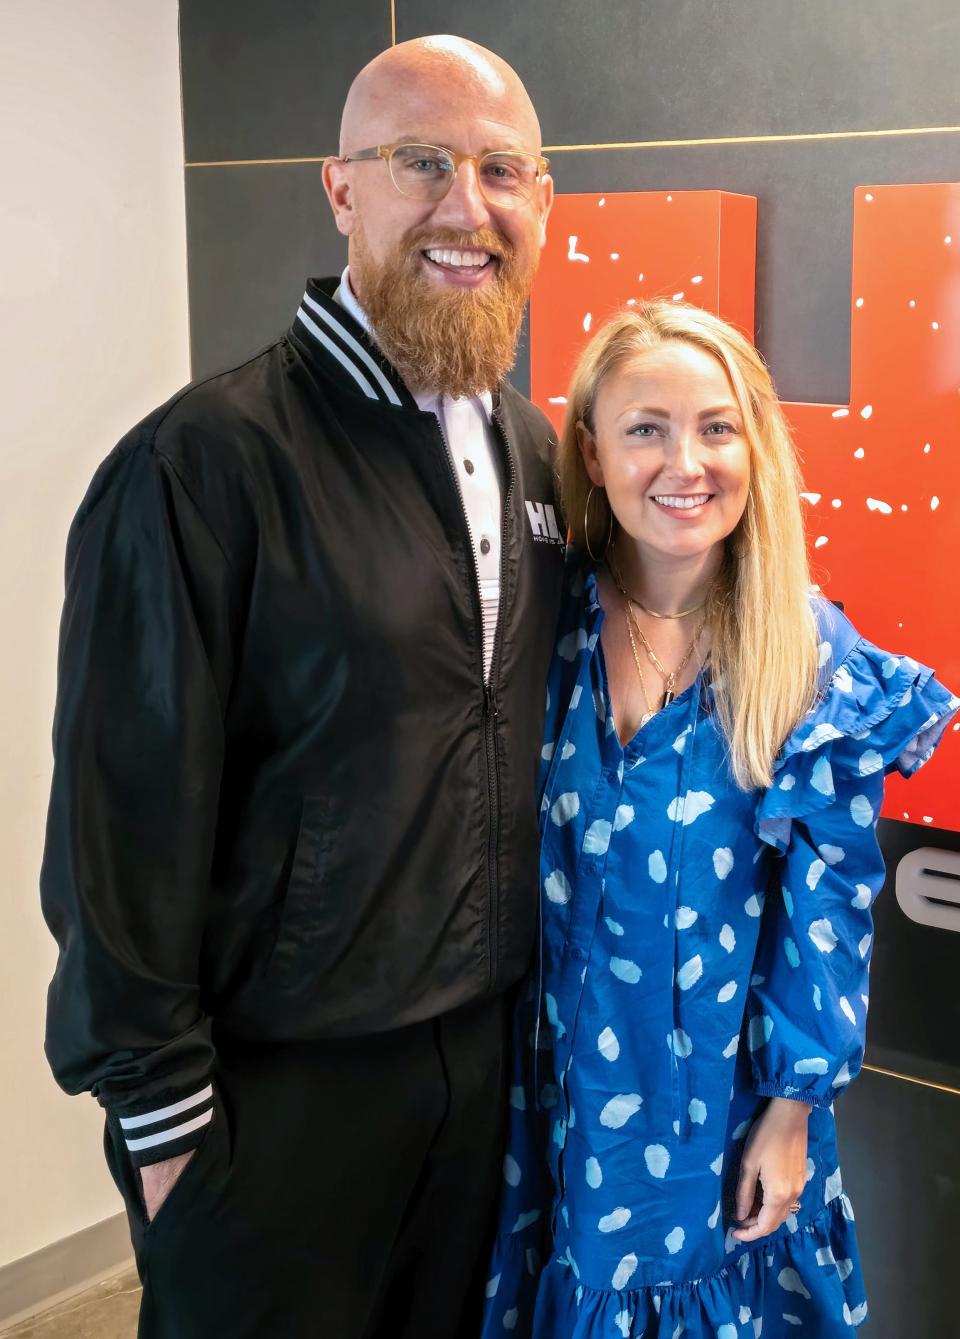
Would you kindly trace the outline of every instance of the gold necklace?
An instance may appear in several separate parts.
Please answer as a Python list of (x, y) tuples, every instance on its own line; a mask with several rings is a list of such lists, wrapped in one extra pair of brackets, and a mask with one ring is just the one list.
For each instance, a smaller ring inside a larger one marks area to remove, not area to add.
[(651, 663), (661, 677), (664, 691), (660, 704), (661, 710), (670, 704), (676, 696), (676, 683), (695, 651), (707, 621), (705, 616), (701, 620), (687, 649), (677, 666), (672, 670), (668, 670), (657, 655), (644, 633), (631, 608), (628, 596), (625, 608), (632, 647), (648, 709), (649, 705), (639, 661), (639, 657), (633, 635), (635, 629)]
[(640, 721), (640, 727), (644, 726), (652, 718), (655, 713), (650, 704), (640, 659), (634, 635), (629, 603), (625, 601), (624, 608), (628, 635), (639, 680), (645, 708)]
[(608, 561), (608, 567), (618, 590), (624, 598), (634, 604), (648, 615), (657, 619), (680, 619), (698, 612), (704, 608), (709, 598), (709, 593), (700, 604), (689, 609), (673, 613), (665, 613), (652, 610), (626, 591), (616, 561), (611, 557)]

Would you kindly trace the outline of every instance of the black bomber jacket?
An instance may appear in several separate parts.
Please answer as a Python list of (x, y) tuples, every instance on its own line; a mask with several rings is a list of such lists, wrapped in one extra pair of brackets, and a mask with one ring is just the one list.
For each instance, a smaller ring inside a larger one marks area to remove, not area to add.
[(48, 1001), (47, 1054), (66, 1091), (91, 1090), (119, 1124), (134, 1163), (154, 1162), (196, 1145), (215, 1108), (216, 1036), (289, 1042), (390, 1030), (502, 992), (522, 975), (531, 952), (537, 905), (537, 820), (534, 795), (547, 670), (560, 598), (563, 546), (556, 510), (549, 424), (509, 383), (495, 395), (494, 424), (505, 468), (500, 623), (489, 685), (484, 686), (480, 605), (473, 554), (458, 486), (434, 415), (421, 412), (397, 374), (332, 296), (337, 280), (311, 281), (293, 326), (282, 339), (236, 369), (187, 387), (130, 432), (100, 466), (73, 524), (68, 543), (54, 738), (54, 775), (41, 883), (44, 913), (61, 950)]

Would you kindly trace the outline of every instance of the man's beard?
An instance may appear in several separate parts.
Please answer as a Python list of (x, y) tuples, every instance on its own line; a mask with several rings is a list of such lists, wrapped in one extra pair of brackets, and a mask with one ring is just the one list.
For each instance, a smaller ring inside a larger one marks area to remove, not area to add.
[[(486, 229), (470, 234), (448, 229), (421, 228), (407, 235), (383, 263), (371, 258), (362, 229), (354, 234), (355, 248), (350, 272), (380, 348), (412, 390), (427, 390), (452, 396), (471, 396), (493, 388), (512, 369), (520, 326), (536, 268), (536, 252), (530, 262), (522, 265), (509, 242)], [(477, 289), (432, 282), (422, 274), (423, 249), (438, 247), (489, 252), (497, 258), (498, 274)]]

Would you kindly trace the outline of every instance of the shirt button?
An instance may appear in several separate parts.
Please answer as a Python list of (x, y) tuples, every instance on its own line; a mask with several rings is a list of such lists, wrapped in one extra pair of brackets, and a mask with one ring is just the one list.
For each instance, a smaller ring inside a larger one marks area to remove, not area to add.
[(581, 961), (584, 957), (584, 951), (577, 947), (571, 948), (570, 954), (571, 958), (577, 961)]
[(481, 554), (486, 555), (490, 552), (491, 545), (490, 539), (485, 536), (481, 538), (479, 547)]
[(464, 468), (467, 474), (473, 474), (475, 469), (473, 462), (469, 458), (465, 458), (463, 462)]
[(584, 869), (587, 874), (596, 874), (598, 871), (598, 866), (596, 862), (590, 861), (585, 864)]

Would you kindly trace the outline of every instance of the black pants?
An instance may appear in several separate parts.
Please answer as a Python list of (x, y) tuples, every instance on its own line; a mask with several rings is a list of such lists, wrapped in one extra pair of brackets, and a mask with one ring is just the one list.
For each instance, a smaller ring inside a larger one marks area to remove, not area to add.
[(125, 1200), (144, 1290), (138, 1339), (415, 1339), (472, 1339), (479, 1331), (487, 1258), (501, 1177), (507, 1075), (505, 1007), (502, 998), (376, 1037), (281, 1046), (218, 1042), (215, 1116), (202, 1143), (152, 1223), (145, 1221), (139, 1182), (111, 1120), (105, 1143), (111, 1170)]

